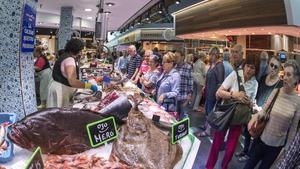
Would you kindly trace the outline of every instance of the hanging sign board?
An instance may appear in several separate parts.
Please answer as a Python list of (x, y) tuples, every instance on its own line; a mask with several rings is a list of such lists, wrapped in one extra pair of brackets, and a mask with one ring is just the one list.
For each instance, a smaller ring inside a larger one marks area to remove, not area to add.
[(32, 7), (27, 4), (26, 3), (24, 9), (23, 13), (22, 22), (21, 42), (21, 52), (32, 52), (34, 51), (35, 35), (35, 30), (36, 16), (36, 12)]
[(114, 117), (111, 117), (98, 121), (88, 124), (86, 128), (87, 128), (88, 135), (90, 142), (91, 146), (94, 148), (99, 146), (103, 144), (116, 138), (117, 138), (117, 129)]
[(27, 165), (25, 169), (44, 169), (44, 164), (42, 159), (42, 155), (40, 147), (38, 147), (33, 154), (30, 159), (30, 160)]
[(189, 127), (190, 123), (189, 122), (189, 118), (186, 118), (181, 121), (177, 123), (172, 126), (172, 144), (176, 144), (175, 143), (189, 134)]

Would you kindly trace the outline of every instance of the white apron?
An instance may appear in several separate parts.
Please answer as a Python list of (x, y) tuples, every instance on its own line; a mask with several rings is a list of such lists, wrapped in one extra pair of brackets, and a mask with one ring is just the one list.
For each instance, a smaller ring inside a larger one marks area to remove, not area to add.
[(49, 68), (46, 69), (39, 72), (38, 71), (38, 75), (40, 82), (39, 90), (40, 98), (41, 101), (46, 101), (48, 96), (48, 87), (52, 77), (52, 70)]
[(49, 86), (49, 90), (47, 102), (47, 108), (54, 107), (65, 107), (70, 105), (71, 104), (71, 100), (76, 89), (65, 85), (58, 82), (52, 79), (50, 84)]

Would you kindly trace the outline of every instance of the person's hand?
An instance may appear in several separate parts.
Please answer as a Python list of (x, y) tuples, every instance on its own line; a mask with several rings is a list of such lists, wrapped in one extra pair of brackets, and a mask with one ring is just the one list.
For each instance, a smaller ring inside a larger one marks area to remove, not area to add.
[(250, 103), (250, 99), (248, 97), (245, 92), (239, 91), (241, 92), (233, 92), (232, 94), (233, 98), (241, 102), (242, 103), (249, 104)]
[(255, 129), (257, 126), (257, 117), (256, 116), (252, 117), (255, 118), (253, 120), (251, 119), (248, 124), (248, 131)]
[(142, 83), (143, 84), (145, 80), (143, 76), (140, 78), (140, 83)]
[(132, 83), (137, 84), (138, 80), (133, 80)]
[(159, 96), (158, 102), (161, 103), (163, 103), (164, 97), (162, 94), (161, 96)]
[(187, 101), (191, 101), (192, 99), (192, 94), (189, 94), (187, 98)]

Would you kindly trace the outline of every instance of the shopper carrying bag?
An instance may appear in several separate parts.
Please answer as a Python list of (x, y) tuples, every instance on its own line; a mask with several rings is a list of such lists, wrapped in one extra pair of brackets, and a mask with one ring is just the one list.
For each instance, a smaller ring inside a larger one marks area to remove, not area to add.
[[(248, 127), (250, 135), (254, 138), (258, 138), (260, 136), (264, 129), (270, 117), (270, 113), (275, 102), (277, 97), (280, 90), (279, 89), (275, 89), (277, 90), (275, 95), (272, 100), (272, 101), (267, 109), (265, 114), (257, 117), (257, 119), (253, 117), (251, 119), (249, 123), (248, 122)], [(256, 125), (252, 125), (256, 119), (257, 120)]]

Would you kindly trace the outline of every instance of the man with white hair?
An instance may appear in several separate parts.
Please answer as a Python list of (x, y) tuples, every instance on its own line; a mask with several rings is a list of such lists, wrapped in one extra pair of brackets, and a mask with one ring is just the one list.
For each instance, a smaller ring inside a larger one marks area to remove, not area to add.
[(135, 78), (137, 75), (138, 74), (141, 63), (141, 56), (137, 54), (136, 47), (134, 45), (130, 45), (128, 48), (128, 52), (130, 57), (130, 59), (128, 67), (128, 73), (127, 77), (133, 81), (135, 80)]

